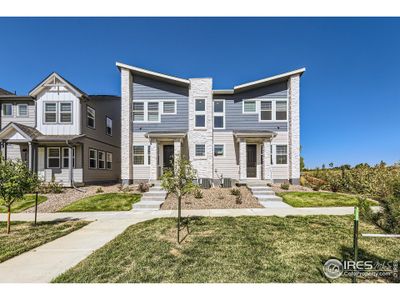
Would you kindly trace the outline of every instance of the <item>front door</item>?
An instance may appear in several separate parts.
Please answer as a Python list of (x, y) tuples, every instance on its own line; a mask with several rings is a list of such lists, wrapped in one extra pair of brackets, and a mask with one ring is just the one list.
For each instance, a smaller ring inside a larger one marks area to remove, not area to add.
[(255, 145), (247, 145), (246, 151), (247, 153), (247, 178), (256, 178), (257, 176), (257, 146)]
[(173, 167), (174, 161), (174, 146), (172, 145), (164, 145), (163, 148), (163, 170)]

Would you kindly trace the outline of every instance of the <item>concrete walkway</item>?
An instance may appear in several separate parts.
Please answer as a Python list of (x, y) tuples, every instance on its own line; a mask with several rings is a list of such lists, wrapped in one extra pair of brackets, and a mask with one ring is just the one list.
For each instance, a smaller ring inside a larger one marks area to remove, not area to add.
[[(0, 264), (0, 283), (12, 282), (17, 283), (46, 283), (75, 265), (95, 251), (113, 239), (131, 225), (154, 218), (173, 217), (177, 215), (177, 210), (164, 210), (166, 211), (116, 212), (54, 213), (44, 213), (38, 215), (38, 221), (50, 221), (60, 219), (81, 219), (95, 221), (81, 229), (8, 260)], [(353, 207), (332, 207), (330, 208), (276, 208), (254, 209), (224, 209), (190, 210), (183, 211), (183, 216), (209, 216), (213, 217), (230, 216), (280, 216), (297, 215), (301, 216), (310, 215), (345, 215), (353, 213)], [(30, 213), (12, 214), (12, 221), (33, 221), (34, 215)], [(0, 214), (0, 221), (6, 221), (6, 214)]]

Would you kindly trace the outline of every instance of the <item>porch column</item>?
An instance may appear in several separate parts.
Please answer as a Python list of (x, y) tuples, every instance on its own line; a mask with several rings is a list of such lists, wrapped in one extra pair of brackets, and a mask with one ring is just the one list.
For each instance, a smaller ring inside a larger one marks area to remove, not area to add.
[(33, 158), (32, 151), (32, 143), (30, 142), (28, 142), (28, 167), (31, 172), (33, 164), (32, 160)]
[(73, 184), (73, 159), (72, 155), (73, 149), (72, 147), (67, 148), (70, 150), (68, 151), (69, 173), (70, 185), (72, 188)]
[(151, 140), (150, 138), (150, 175), (149, 179), (152, 180), (157, 180), (158, 170), (157, 159), (158, 161), (158, 145), (157, 140), (152, 138)]
[(174, 140), (174, 157), (176, 160), (177, 156), (179, 158), (181, 158), (181, 139), (178, 139)]
[(247, 144), (245, 139), (241, 138), (239, 142), (239, 158), (240, 162), (239, 165), (239, 179), (246, 179), (247, 177), (247, 153), (246, 148)]
[(263, 143), (263, 170), (264, 178), (262, 179), (268, 180), (272, 180), (271, 157), (271, 141), (266, 139), (265, 139)]

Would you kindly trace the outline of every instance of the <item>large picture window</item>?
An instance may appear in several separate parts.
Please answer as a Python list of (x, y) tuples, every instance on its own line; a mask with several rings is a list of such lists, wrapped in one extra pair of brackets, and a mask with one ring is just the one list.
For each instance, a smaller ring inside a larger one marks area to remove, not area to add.
[(47, 149), (47, 167), (50, 168), (60, 168), (60, 148), (58, 147), (50, 147), (48, 148)]
[(144, 165), (144, 146), (142, 145), (138, 146), (133, 146), (133, 164), (136, 165)]

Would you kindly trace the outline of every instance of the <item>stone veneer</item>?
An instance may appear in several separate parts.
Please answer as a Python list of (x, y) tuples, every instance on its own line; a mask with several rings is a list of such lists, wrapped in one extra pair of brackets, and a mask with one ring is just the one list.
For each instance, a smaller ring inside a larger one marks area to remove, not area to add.
[(122, 68), (121, 71), (121, 180), (124, 185), (128, 184), (132, 182), (133, 178), (133, 167), (132, 150), (133, 141), (132, 122), (131, 118), (133, 85), (132, 75), (130, 71)]
[(290, 77), (288, 84), (289, 90), (289, 155), (289, 178), (292, 184), (298, 184), (300, 177), (300, 110), (299, 106), (300, 92), (300, 75), (295, 75)]
[[(212, 169), (213, 165), (212, 161), (213, 157), (213, 145), (212, 128), (213, 124), (212, 115), (213, 104), (212, 89), (212, 78), (196, 78), (194, 79), (190, 79), (189, 100), (189, 129), (188, 133), (189, 155), (189, 160), (191, 161), (193, 168), (197, 170), (198, 176), (200, 178), (213, 178)], [(195, 99), (205, 99), (206, 128), (202, 129), (195, 129)], [(195, 157), (195, 144), (205, 144), (205, 157), (201, 158)]]

